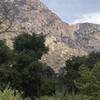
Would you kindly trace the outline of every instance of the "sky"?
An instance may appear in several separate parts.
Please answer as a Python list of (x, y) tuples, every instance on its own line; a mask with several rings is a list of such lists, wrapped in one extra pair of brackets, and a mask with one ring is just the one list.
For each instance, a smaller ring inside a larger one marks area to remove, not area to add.
[(82, 23), (86, 22), (100, 24), (100, 0), (42, 0), (44, 4), (46, 4), (48, 7), (50, 9), (55, 13), (64, 21), (68, 23), (72, 23), (70, 24), (77, 23)]

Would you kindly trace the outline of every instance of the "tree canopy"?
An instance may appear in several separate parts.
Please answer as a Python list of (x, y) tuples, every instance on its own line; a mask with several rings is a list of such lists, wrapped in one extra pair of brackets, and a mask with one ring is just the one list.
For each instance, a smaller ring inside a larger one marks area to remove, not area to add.
[[(19, 91), (22, 91), (24, 97), (28, 96), (34, 99), (34, 96), (49, 95), (53, 95), (55, 92), (55, 82), (53, 82), (53, 78), (55, 77), (55, 73), (54, 72), (50, 67), (43, 63), (39, 61), (42, 55), (48, 51), (48, 49), (45, 45), (45, 36), (44, 38), (43, 34), (35, 34), (31, 35), (27, 34), (22, 34), (18, 36), (17, 36), (14, 41), (14, 49), (12, 50), (6, 46), (4, 42), (1, 41), (0, 44), (0, 63), (3, 63), (0, 67), (0, 89), (2, 89), (6, 87), (8, 85), (12, 88)], [(8, 62), (8, 61), (12, 62), (8, 64), (5, 64), (5, 62)], [(12, 57), (12, 59), (9, 58)], [(11, 52), (13, 53), (10, 53)]]

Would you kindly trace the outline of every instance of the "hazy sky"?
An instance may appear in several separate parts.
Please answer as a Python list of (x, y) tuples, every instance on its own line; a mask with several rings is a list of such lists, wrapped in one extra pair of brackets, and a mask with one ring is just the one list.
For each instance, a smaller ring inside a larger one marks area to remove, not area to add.
[(63, 20), (70, 23), (74, 23), (87, 22), (96, 23), (100, 24), (100, 0), (41, 0), (54, 12)]

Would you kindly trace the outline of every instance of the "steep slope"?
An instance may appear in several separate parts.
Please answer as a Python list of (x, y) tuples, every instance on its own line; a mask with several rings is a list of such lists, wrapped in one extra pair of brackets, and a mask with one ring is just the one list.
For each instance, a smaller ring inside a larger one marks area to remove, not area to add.
[(16, 13), (16, 20), (15, 20), (13, 28), (12, 27), (13, 32), (9, 32), (1, 34), (0, 33), (0, 38), (2, 39), (6, 39), (7, 41), (7, 46), (8, 44), (11, 48), (12, 46), (12, 42), (14, 38), (14, 37), (23, 32), (26, 32), (31, 34), (32, 32), (39, 33), (43, 32), (44, 35), (46, 35), (46, 42), (45, 44), (50, 48), (48, 54), (47, 54), (42, 57), (42, 61), (45, 62), (53, 68), (54, 68), (55, 71), (58, 71), (59, 68), (64, 66), (64, 61), (74, 55), (75, 56), (80, 56), (86, 54), (87, 54), (92, 51), (100, 51), (100, 26), (98, 25), (87, 23), (72, 25), (70, 25), (62, 21), (61, 20), (57, 15), (52, 12), (39, 0), (15, 0), (16, 4), (17, 4)]

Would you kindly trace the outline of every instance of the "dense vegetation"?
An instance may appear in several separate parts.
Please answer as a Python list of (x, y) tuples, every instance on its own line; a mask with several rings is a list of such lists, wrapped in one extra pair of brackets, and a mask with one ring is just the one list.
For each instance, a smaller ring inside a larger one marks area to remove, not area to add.
[(3, 90), (8, 84), (9, 86), (9, 87), (15, 90), (18, 90), (19, 92), (23, 92), (23, 97), (25, 97), (30, 96), (33, 100), (35, 96), (49, 95), (53, 95), (55, 92), (55, 84), (53, 80), (53, 77), (55, 77), (55, 74), (53, 70), (48, 66), (39, 61), (42, 55), (48, 51), (48, 49), (49, 48), (45, 47), (44, 41), (45, 43), (45, 39), (43, 35), (42, 34), (38, 35), (35, 34), (31, 35), (26, 34), (22, 34), (15, 38), (14, 45), (14, 49), (12, 50), (6, 46), (4, 42), (2, 40), (0, 43), (0, 79), (0, 89)]
[[(37, 100), (91, 100), (91, 97), (86, 96), (82, 95), (78, 95), (70, 94), (72, 95), (68, 94), (67, 95), (63, 97), (63, 95), (57, 95), (49, 97), (50, 96), (46, 96), (38, 98)], [(99, 100), (99, 99), (98, 98), (98, 100)]]
[[(25, 33), (16, 37), (14, 41), (14, 46), (13, 50), (8, 47), (5, 42), (6, 41), (0, 41), (0, 88), (1, 92), (0, 96), (0, 100), (24, 100), (22, 99), (29, 100), (35, 100), (37, 97), (37, 100), (99, 100), (100, 96), (100, 52), (96, 53), (97, 52), (93, 52), (87, 56), (77, 57), (73, 57), (70, 59), (66, 61), (66, 66), (64, 67), (60, 70), (58, 75), (56, 75), (51, 67), (47, 66), (47, 64), (41, 62), (40, 60), (43, 54), (47, 53), (48, 49), (45, 45), (45, 37), (41, 34), (35, 34), (33, 33), (32, 35), (26, 34)], [(10, 99), (6, 99), (8, 95)], [(8, 90), (4, 88), (9, 87)], [(28, 97), (30, 97), (28, 99), (24, 99)], [(1, 96), (3, 95), (4, 97)]]
[(64, 90), (64, 94), (65, 96), (67, 92), (70, 93), (79, 94), (88, 95), (86, 96), (91, 96), (93, 99), (94, 100), (98, 98), (100, 98), (100, 77), (99, 79), (100, 75), (100, 52), (93, 52), (91, 53), (87, 56), (77, 57), (73, 57), (70, 59), (66, 61), (66, 65), (61, 71), (59, 76), (60, 84), (62, 84), (63, 90)]
[(0, 91), (0, 100), (31, 100), (30, 98), (25, 98), (23, 99), (21, 96), (21, 92), (20, 94), (17, 90), (15, 95), (15, 91), (8, 88), (6, 88), (2, 91)]

